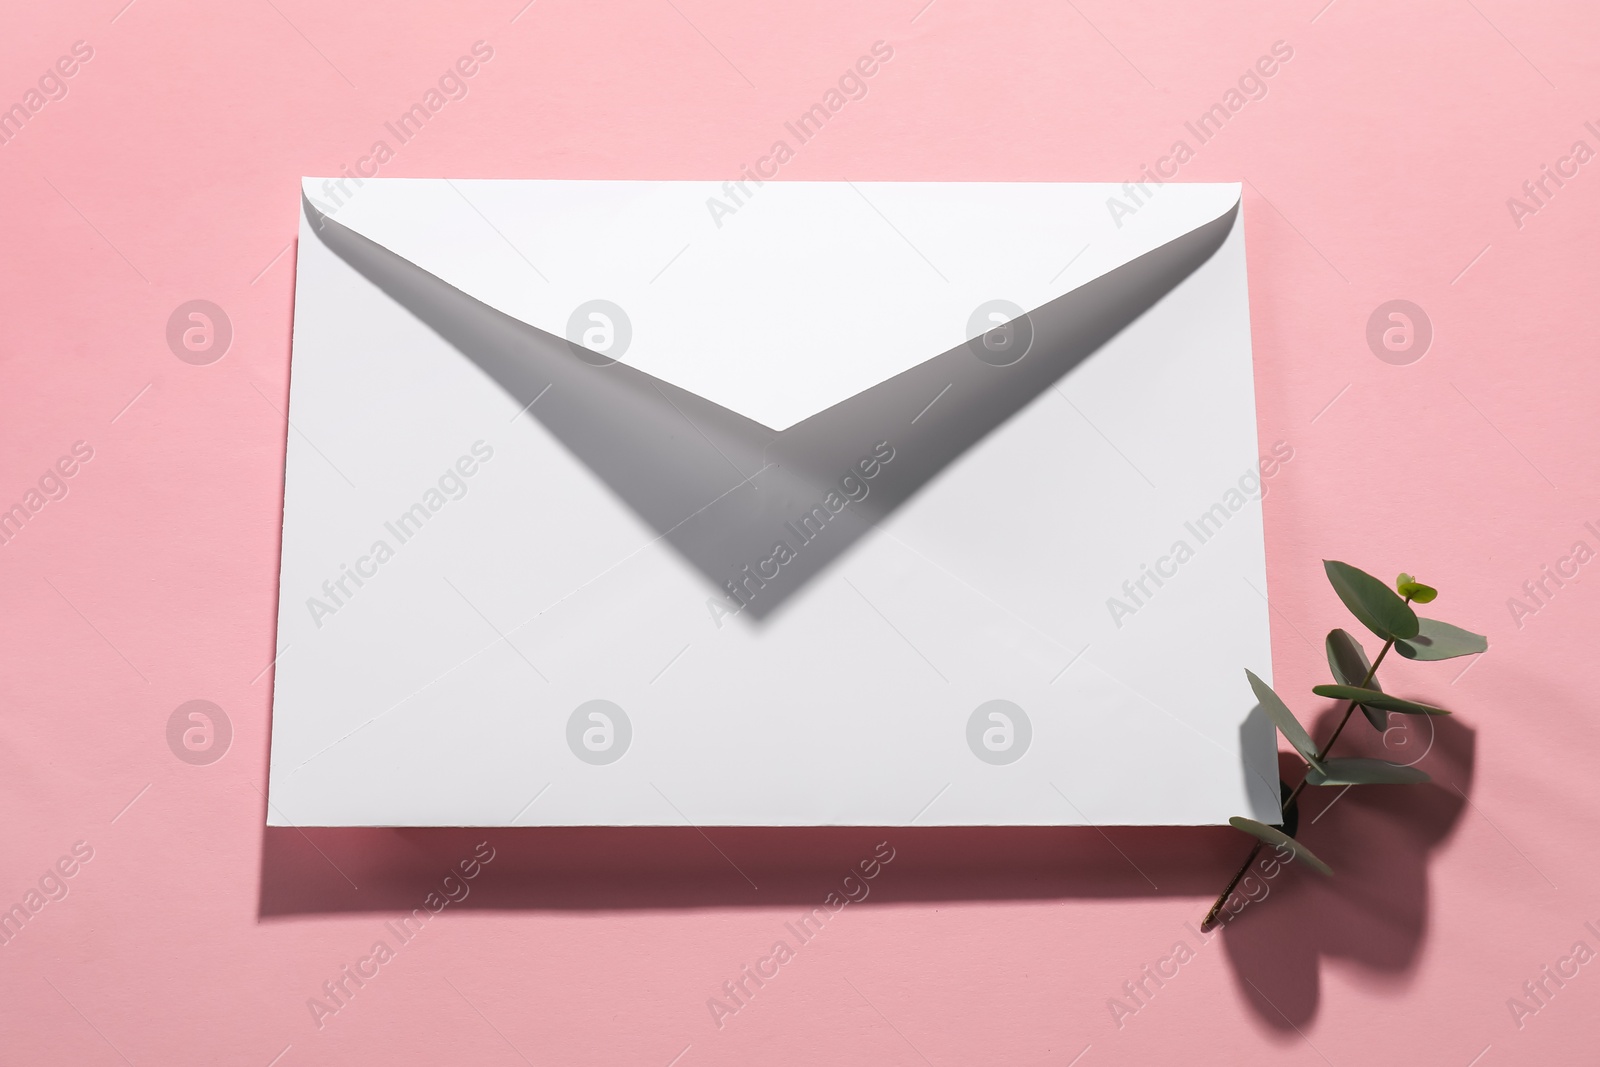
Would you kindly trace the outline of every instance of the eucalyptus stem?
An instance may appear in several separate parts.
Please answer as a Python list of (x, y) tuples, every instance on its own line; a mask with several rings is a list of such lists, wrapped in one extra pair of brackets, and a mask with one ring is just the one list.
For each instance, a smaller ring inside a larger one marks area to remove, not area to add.
[(1201, 933), (1208, 932), (1215, 924), (1217, 916), (1237, 885), (1255, 861), (1265, 843), (1258, 840), (1244, 862), (1232, 877), (1202, 921), (1200, 928)]
[[(1249, 855), (1211, 907), (1201, 924), (1200, 929), (1202, 933), (1209, 931), (1216, 923), (1218, 915), (1240, 881), (1255, 861), (1263, 846), (1263, 842), (1257, 841)], [(1341, 720), (1327, 743), (1318, 753), (1319, 759), (1326, 759), (1359, 703), (1351, 701), (1347, 706)], [(1395, 643), (1395, 638), (1387, 641), (1369, 669), (1359, 688), (1368, 688), (1383, 660)], [(1282, 809), (1287, 812), (1307, 785), (1310, 767), (1308, 763), (1307, 773), (1282, 804)], [(1411, 598), (1406, 596), (1405, 601), (1409, 606)]]

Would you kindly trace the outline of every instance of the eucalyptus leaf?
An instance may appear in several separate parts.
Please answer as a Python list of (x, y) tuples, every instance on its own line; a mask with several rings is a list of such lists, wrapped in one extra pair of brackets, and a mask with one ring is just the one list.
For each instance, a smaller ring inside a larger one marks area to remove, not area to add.
[[(1338, 682), (1353, 686), (1360, 686), (1365, 682), (1368, 687), (1382, 691), (1375, 677), (1368, 681), (1371, 665), (1363, 649), (1353, 636), (1343, 629), (1335, 629), (1326, 636), (1325, 647), (1330, 669)], [(1375, 729), (1382, 731), (1387, 728), (1387, 713), (1383, 710), (1362, 706), (1361, 711)]]
[(1345, 685), (1321, 685), (1313, 687), (1313, 693), (1319, 696), (1341, 700), (1348, 700), (1364, 706), (1369, 705), (1374, 707), (1407, 714), (1446, 715), (1451, 713), (1444, 709), (1407, 700), (1389, 695), (1377, 690)]
[(1283, 833), (1280, 829), (1246, 818), (1237, 816), (1229, 818), (1230, 825), (1253, 836), (1266, 843), (1288, 848), (1299, 858), (1324, 875), (1332, 875), (1331, 868), (1295, 839)]
[(1324, 565), (1328, 579), (1343, 603), (1360, 622), (1375, 634), (1387, 641), (1410, 639), (1418, 634), (1418, 621), (1415, 614), (1399, 595), (1380, 580), (1365, 572), (1342, 562), (1325, 560)]
[(1416, 582), (1412, 576), (1403, 572), (1397, 577), (1396, 588), (1400, 596), (1417, 603), (1429, 603), (1436, 599), (1438, 592), (1432, 587)]
[(1251, 671), (1246, 670), (1247, 677), (1261, 706), (1276, 727), (1298, 752), (1309, 762), (1314, 765), (1319, 761), (1315, 746), (1309, 735), (1280, 697), (1263, 681)]
[(1322, 765), (1309, 769), (1306, 780), (1309, 785), (1328, 786), (1374, 784), (1413, 784), (1431, 781), (1430, 776), (1417, 768), (1376, 759), (1362, 758), (1339, 758), (1327, 760)]
[(1419, 618), (1419, 632), (1414, 638), (1395, 642), (1396, 651), (1405, 658), (1423, 661), (1434, 661), (1481, 653), (1487, 650), (1487, 641), (1485, 637), (1438, 620)]

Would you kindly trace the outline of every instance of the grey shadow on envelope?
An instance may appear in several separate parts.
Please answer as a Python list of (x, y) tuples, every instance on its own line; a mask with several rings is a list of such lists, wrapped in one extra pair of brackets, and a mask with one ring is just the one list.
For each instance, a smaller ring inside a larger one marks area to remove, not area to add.
[(316, 232), (331, 250), (479, 367), (522, 407), (549, 390), (550, 394), (528, 412), (709, 581), (709, 591), (742, 619), (760, 623), (945, 467), (1110, 340), (1210, 258), (1224, 242), (1238, 217), (1238, 207), (1028, 313), (1034, 340), (1023, 359), (1004, 367), (980, 359), (970, 343), (953, 348), (779, 432), (626, 364), (609, 362), (482, 303), (404, 258), (320, 213), (303, 197), (303, 207)]

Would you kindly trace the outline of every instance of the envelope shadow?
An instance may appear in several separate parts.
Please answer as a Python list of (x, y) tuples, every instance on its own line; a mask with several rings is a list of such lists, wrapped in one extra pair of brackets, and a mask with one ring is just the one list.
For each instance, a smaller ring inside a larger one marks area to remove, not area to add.
[[(1125, 328), (1215, 253), (1236, 223), (1237, 208), (986, 335), (945, 352), (780, 432), (632, 367), (605, 358), (499, 312), (304, 203), (303, 211), (329, 248), (481, 369), (597, 476), (702, 575), (738, 617), (755, 622), (766, 619), (885, 516), (906, 501), (941, 470)], [(1004, 348), (1025, 329), (1033, 339), (1019, 360), (1004, 366)]]
[[(1323, 958), (1349, 960), (1387, 981), (1401, 982), (1414, 971), (1428, 926), (1430, 855), (1451, 837), (1467, 804), (1475, 766), (1475, 731), (1454, 718), (1390, 716), (1390, 730), (1381, 736), (1356, 716), (1340, 739), (1340, 754), (1372, 756), (1421, 766), (1434, 780), (1421, 785), (1308, 788), (1301, 796), (1298, 838), (1335, 871), (1329, 879), (1287, 863), (1270, 877), (1259, 863), (1232, 897), (1220, 934), (1241, 996), (1262, 1023), (1291, 1040), (1316, 1014), (1320, 1000), (1320, 972)], [(1326, 709), (1312, 733), (1316, 738), (1329, 735), (1343, 707)], [(1299, 781), (1299, 760), (1284, 755), (1285, 779)], [(1230, 845), (1234, 866), (1243, 860), (1249, 844), (1237, 840)]]
[[(1199, 898), (1223, 885), (1237, 856), (1238, 833), (1228, 828), (956, 827), (699, 827), (317, 828), (265, 827), (258, 912), (264, 919), (314, 914), (411, 911), (452, 874), (467, 893), (450, 908), (536, 912), (789, 906), (812, 908), (885, 842), (895, 856), (868, 885), (874, 903), (1144, 897)], [(461, 879), (460, 862), (471, 859), (484, 841), (495, 856), (470, 882)]]

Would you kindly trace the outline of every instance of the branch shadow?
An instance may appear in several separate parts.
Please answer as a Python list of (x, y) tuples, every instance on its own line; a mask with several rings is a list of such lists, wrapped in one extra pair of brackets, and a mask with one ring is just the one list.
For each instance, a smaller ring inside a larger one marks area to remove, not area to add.
[[(1334, 869), (1331, 879), (1296, 869), (1292, 862), (1273, 870), (1268, 849), (1229, 900), (1222, 929), (1225, 951), (1242, 997), (1263, 1024), (1287, 1036), (1306, 1025), (1319, 1009), (1321, 960), (1332, 957), (1357, 963), (1384, 981), (1402, 983), (1415, 969), (1428, 925), (1430, 855), (1451, 837), (1468, 802), (1475, 765), (1475, 731), (1454, 717), (1389, 716), (1389, 728), (1381, 735), (1356, 714), (1340, 738), (1340, 755), (1371, 756), (1420, 766), (1434, 781), (1413, 786), (1311, 787), (1301, 796), (1297, 838)], [(1343, 706), (1325, 709), (1311, 735), (1329, 737)], [(1285, 779), (1299, 781), (1299, 759), (1282, 755)], [(1270, 898), (1270, 907), (1254, 907)]]

